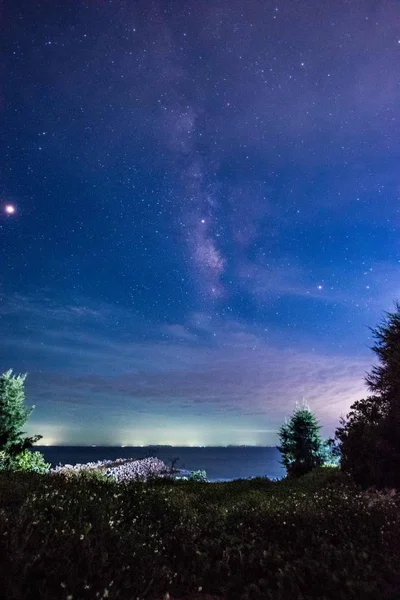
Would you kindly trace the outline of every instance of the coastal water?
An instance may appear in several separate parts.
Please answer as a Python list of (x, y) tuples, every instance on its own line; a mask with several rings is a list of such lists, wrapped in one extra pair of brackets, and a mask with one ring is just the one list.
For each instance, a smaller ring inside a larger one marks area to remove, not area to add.
[(170, 467), (172, 459), (179, 458), (175, 465), (179, 469), (196, 470), (205, 470), (210, 481), (219, 481), (260, 476), (266, 476), (270, 478), (281, 478), (284, 474), (284, 470), (280, 462), (280, 454), (276, 447), (254, 447), (250, 446), (240, 447), (167, 447), (163, 446), (145, 447), (115, 447), (35, 446), (35, 448), (43, 453), (47, 461), (54, 466), (58, 464), (72, 464), (92, 462), (108, 459), (125, 458), (142, 459), (148, 457), (156, 457), (163, 461)]

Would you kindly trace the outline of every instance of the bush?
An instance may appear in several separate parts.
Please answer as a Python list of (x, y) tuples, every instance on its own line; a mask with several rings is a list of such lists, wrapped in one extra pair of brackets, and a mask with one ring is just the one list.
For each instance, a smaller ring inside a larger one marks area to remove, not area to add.
[(202, 482), (206, 482), (208, 481), (206, 471), (204, 470), (195, 470), (197, 471), (192, 471), (189, 475), (188, 479), (189, 481)]
[(10, 456), (5, 452), (0, 452), (0, 470), (22, 471), (27, 472), (33, 472), (43, 474), (48, 472), (50, 468), (50, 463), (46, 463), (43, 455), (39, 452), (26, 449), (15, 456)]
[(52, 475), (63, 478), (67, 481), (75, 480), (84, 483), (88, 482), (97, 481), (105, 482), (110, 481), (111, 478), (104, 473), (103, 471), (94, 469), (79, 470), (67, 469), (66, 470), (54, 471), (51, 472)]

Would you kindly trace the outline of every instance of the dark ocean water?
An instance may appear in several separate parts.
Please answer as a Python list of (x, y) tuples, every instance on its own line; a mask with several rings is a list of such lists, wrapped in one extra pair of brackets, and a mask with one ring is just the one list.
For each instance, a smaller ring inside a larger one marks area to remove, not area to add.
[(43, 453), (47, 461), (54, 466), (58, 464), (75, 464), (108, 459), (125, 458), (142, 459), (150, 456), (160, 458), (170, 467), (173, 458), (179, 458), (175, 466), (180, 469), (197, 470), (206, 470), (209, 480), (227, 480), (260, 476), (267, 476), (271, 478), (281, 478), (284, 474), (284, 470), (280, 463), (280, 452), (274, 447), (123, 447), (88, 447), (34, 446)]

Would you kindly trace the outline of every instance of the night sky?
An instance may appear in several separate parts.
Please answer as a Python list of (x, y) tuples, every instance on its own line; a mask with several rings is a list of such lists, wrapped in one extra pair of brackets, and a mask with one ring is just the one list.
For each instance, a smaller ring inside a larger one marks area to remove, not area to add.
[(27, 373), (27, 402), (36, 405), (28, 432), (42, 433), (46, 444), (276, 444), (276, 429), (304, 397), (330, 435), (353, 401), (366, 395), (363, 376), (373, 363), (371, 331), (400, 292), (400, 3), (393, 0), (246, 0), (186, 1), (112, 0), (7, 0), (2, 9), (0, 216), (0, 369)]

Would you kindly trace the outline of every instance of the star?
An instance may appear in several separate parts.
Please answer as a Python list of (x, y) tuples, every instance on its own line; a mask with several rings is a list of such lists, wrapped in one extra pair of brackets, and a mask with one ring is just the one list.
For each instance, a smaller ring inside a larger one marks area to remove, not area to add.
[(7, 204), (4, 208), (6, 214), (10, 215), (15, 213), (16, 211), (15, 205)]

